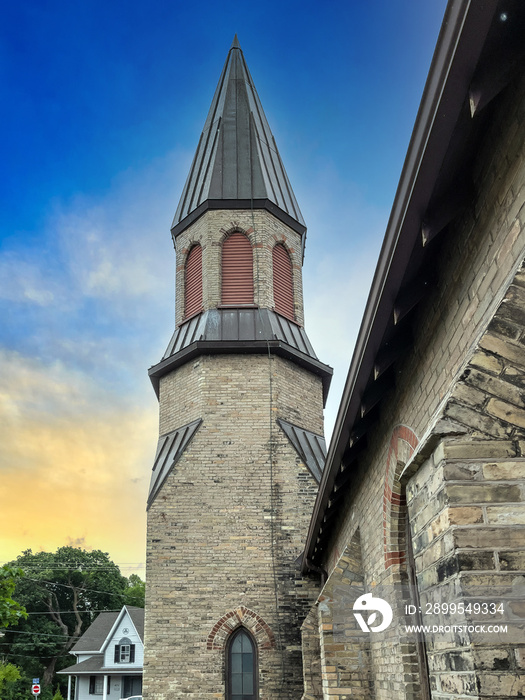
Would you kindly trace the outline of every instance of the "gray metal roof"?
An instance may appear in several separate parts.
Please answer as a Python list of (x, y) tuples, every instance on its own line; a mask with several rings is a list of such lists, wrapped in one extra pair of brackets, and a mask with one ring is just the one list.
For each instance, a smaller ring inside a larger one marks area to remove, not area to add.
[(294, 425), (278, 418), (277, 422), (283, 430), (303, 462), (308, 468), (318, 483), (320, 482), (325, 463), (326, 455), (326, 443), (325, 438), (312, 432)]
[(177, 328), (172, 337), (164, 355), (163, 360), (175, 354), (197, 340), (220, 341), (251, 341), (282, 340), (295, 349), (313, 358), (318, 359), (303, 328), (271, 310), (267, 309), (238, 309), (215, 309), (209, 310), (191, 319)]
[(303, 328), (271, 310), (255, 308), (238, 308), (234, 309), (211, 309), (190, 319), (177, 328), (161, 361), (149, 369), (149, 375), (158, 396), (160, 378), (177, 367), (189, 361), (200, 354), (233, 353), (277, 354), (290, 360), (316, 374), (322, 378), (324, 399), (326, 402), (332, 374), (332, 369), (318, 360), (307, 336)]
[(174, 237), (207, 208), (267, 208), (302, 234), (306, 229), (305, 224), (282, 162), (275, 142), (236, 36), (235, 36), (218, 83), (190, 171), (172, 225), (172, 232)]
[(167, 434), (160, 437), (158, 443), (157, 450), (152, 471), (147, 507), (149, 508), (155, 499), (162, 485), (202, 422), (202, 419), (198, 419)]

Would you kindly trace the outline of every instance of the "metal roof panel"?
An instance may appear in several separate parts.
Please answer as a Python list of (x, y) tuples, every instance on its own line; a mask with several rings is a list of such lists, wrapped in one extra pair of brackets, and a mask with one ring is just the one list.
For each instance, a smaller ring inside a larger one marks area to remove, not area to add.
[(278, 151), (277, 147), (238, 41), (234, 40), (219, 80), (193, 161), (172, 225), (180, 233), (179, 224), (207, 200), (222, 200), (225, 208), (239, 200), (257, 200), (270, 202), (305, 228), (304, 221)]

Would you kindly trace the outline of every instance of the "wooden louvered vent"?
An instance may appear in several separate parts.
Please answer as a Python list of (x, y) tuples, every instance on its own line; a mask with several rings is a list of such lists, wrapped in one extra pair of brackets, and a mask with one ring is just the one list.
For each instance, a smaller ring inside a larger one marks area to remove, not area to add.
[(253, 269), (253, 257), (251, 244), (247, 236), (240, 232), (235, 232), (225, 239), (222, 248), (222, 305), (236, 305), (253, 304), (254, 300)]
[(191, 248), (186, 261), (185, 272), (185, 319), (201, 311), (203, 302), (202, 279), (202, 249), (200, 245), (196, 245)]
[(276, 311), (291, 320), (295, 320), (293, 286), (292, 265), (290, 257), (285, 247), (281, 244), (276, 244), (273, 249), (273, 283), (274, 307)]

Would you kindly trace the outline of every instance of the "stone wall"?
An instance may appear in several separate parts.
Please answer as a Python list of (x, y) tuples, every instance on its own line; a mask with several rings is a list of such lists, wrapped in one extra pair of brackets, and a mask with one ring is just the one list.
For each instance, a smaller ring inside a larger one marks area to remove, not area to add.
[(148, 513), (146, 623), (145, 639), (144, 696), (146, 700), (165, 698), (223, 698), (225, 694), (225, 649), (229, 635), (240, 623), (253, 633), (258, 647), (259, 699), (300, 698), (303, 686), (300, 638), (300, 626), (317, 594), (314, 582), (301, 579), (298, 563), (318, 485), (275, 420), (281, 418), (322, 434), (322, 380), (281, 357), (262, 355), (215, 355), (198, 357), (160, 380), (160, 422), (162, 434), (199, 417), (204, 421), (156, 497)]
[[(525, 427), (524, 372), (525, 287), (520, 267), (525, 255), (525, 86), (523, 81), (511, 87), (492, 119), (474, 169), (476, 195), (469, 208), (450, 226), (443, 243), (435, 242), (439, 284), (418, 312), (414, 327), (414, 348), (396, 368), (396, 387), (384, 401), (378, 423), (368, 436), (368, 447), (360, 457), (335, 524), (324, 563), (330, 578), (336, 577), (341, 557), (359, 528), (366, 590), (391, 591), (408, 585), (406, 526), (407, 518), (406, 487), (420, 597), (450, 579), (460, 597), (475, 583), (489, 588), (496, 580), (521, 587), (525, 534), (523, 525), (522, 442)], [(459, 697), (492, 698), (515, 697), (525, 694), (523, 637), (489, 647), (469, 638), (444, 639), (440, 647), (428, 639), (431, 698), (441, 700)], [(371, 674), (376, 700), (396, 700), (425, 697), (418, 686), (421, 676), (417, 649), (398, 637), (371, 640)], [(350, 691), (341, 686), (325, 691), (323, 697), (340, 698), (353, 697)], [(415, 487), (421, 478), (426, 486), (416, 494)], [(524, 612), (517, 606), (511, 613), (519, 617)], [(401, 593), (393, 606), (403, 607)]]

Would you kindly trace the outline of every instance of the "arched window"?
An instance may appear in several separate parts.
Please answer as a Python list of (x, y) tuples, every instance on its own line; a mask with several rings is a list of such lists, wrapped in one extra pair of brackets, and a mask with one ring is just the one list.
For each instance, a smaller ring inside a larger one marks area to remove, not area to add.
[(184, 314), (185, 318), (194, 315), (202, 310), (203, 295), (202, 288), (202, 250), (201, 246), (197, 244), (192, 247), (186, 259), (185, 272), (185, 297)]
[(227, 650), (227, 700), (254, 700), (258, 697), (257, 688), (257, 662), (255, 645), (251, 636), (245, 628), (241, 627), (231, 637)]
[(253, 304), (254, 300), (253, 275), (253, 256), (251, 244), (247, 236), (240, 232), (234, 232), (225, 239), (222, 248), (222, 305), (238, 305)]
[(291, 320), (295, 320), (292, 268), (291, 260), (288, 252), (283, 244), (276, 244), (273, 249), (273, 283), (274, 307), (277, 312), (285, 316)]

